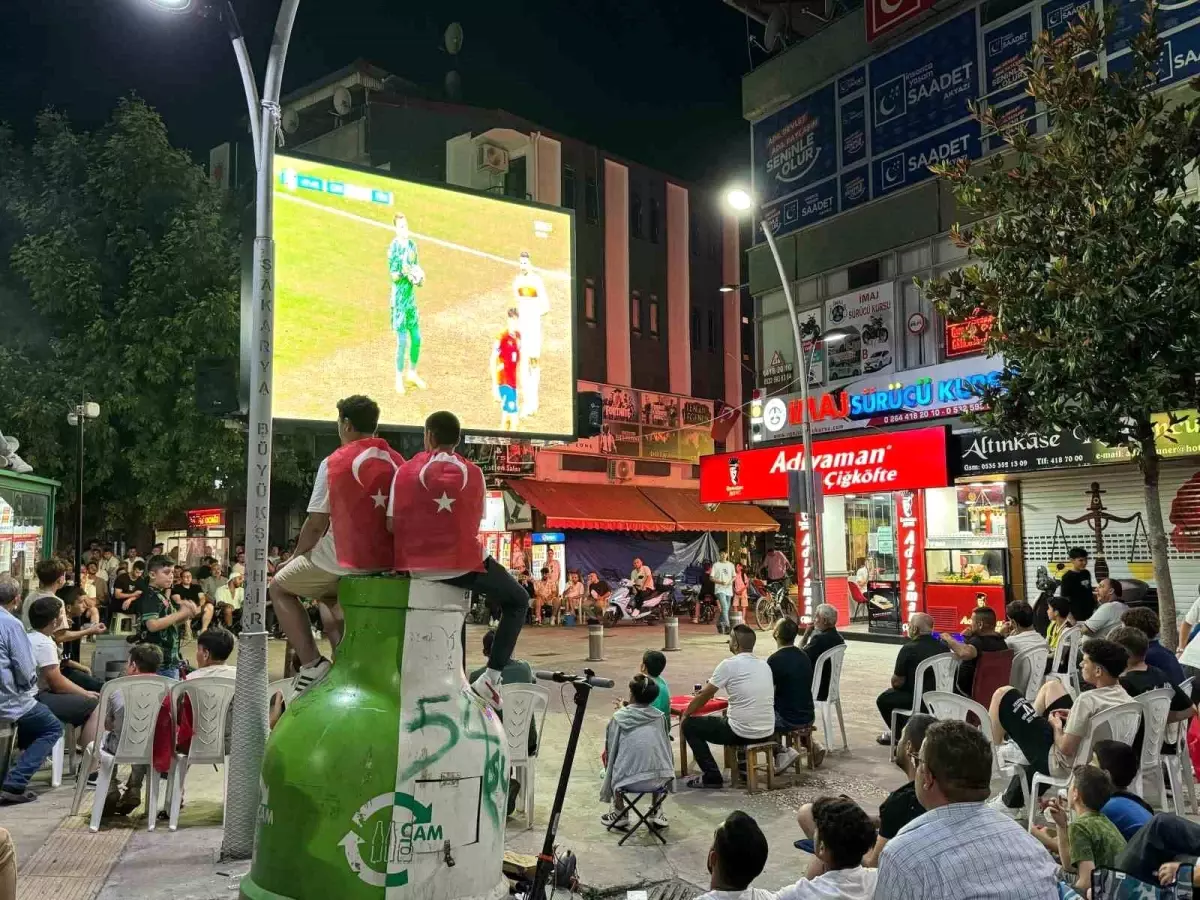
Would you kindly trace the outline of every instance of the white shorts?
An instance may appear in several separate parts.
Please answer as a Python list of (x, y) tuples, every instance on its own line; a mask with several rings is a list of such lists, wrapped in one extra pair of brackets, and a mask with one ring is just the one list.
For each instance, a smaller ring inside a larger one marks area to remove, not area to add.
[(540, 324), (536, 327), (526, 328), (523, 324), (519, 324), (521, 357), (526, 360), (540, 357), (542, 345), (542, 329)]

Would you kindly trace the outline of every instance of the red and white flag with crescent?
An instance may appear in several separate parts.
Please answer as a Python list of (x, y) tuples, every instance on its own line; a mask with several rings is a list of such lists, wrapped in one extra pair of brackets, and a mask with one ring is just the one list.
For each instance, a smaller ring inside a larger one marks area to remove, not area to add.
[(482, 571), (484, 558), (477, 536), (484, 512), (485, 484), (483, 473), (479, 467), (455, 453), (423, 451), (401, 466), (392, 485), (392, 504), (395, 568), (418, 573), (425, 571)]
[(327, 458), (327, 473), (329, 481), (331, 525), (339, 566), (355, 569), (386, 570), (394, 568), (392, 556), (392, 541), (386, 527), (387, 504), (390, 488), (396, 472), (405, 463), (404, 458), (381, 438), (372, 437), (358, 440), (342, 446)]

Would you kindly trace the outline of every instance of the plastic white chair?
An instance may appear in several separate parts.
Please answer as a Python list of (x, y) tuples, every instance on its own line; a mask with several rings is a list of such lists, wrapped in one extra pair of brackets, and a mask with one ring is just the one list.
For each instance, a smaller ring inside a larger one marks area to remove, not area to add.
[(56, 788), (61, 786), (65, 770), (76, 773), (76, 752), (78, 737), (76, 727), (72, 725), (64, 723), (64, 732), (52, 748), (51, 761), (51, 787)]
[[(938, 719), (963, 721), (978, 726), (991, 743), (992, 739), (992, 729), (989, 711), (976, 701), (953, 692), (932, 691), (923, 693), (922, 704), (929, 708), (933, 716)], [(978, 722), (969, 722), (969, 714), (974, 714)]]
[(225, 767), (225, 784), (223, 788), (223, 807), (227, 785), (227, 725), (235, 688), (235, 679), (228, 677), (202, 677), (175, 683), (171, 690), (171, 707), (178, 722), (181, 705), (186, 697), (190, 704), (193, 733), (187, 754), (174, 752), (168, 778), (171, 794), (169, 820), (169, 831), (176, 831), (182, 802), (183, 788), (189, 766), (196, 764), (221, 765)]
[(823, 732), (829, 749), (833, 749), (832, 719), (836, 710), (844, 750), (849, 751), (848, 742), (840, 697), (840, 681), (844, 660), (846, 645), (842, 644), (824, 652), (819, 656), (813, 668), (812, 694), (815, 699), (818, 695), (818, 689), (823, 679), (822, 674), (827, 668), (829, 673), (827, 697), (825, 701), (814, 701), (817, 715), (821, 718)]
[(939, 692), (953, 693), (955, 676), (960, 662), (951, 652), (947, 651), (928, 658), (918, 663), (914, 675), (914, 684), (912, 685), (913, 701), (912, 707), (907, 710), (892, 710), (890, 726), (891, 736), (891, 746), (893, 751), (898, 740), (897, 723), (900, 716), (909, 717), (921, 711), (926, 673), (932, 671), (935, 679), (935, 690)]
[[(1200, 812), (1196, 800), (1194, 788), (1195, 780), (1187, 740), (1187, 731), (1190, 720), (1180, 722), (1170, 723), (1166, 729), (1165, 743), (1174, 745), (1175, 753), (1162, 755), (1162, 762), (1170, 788), (1172, 804), (1176, 815), (1185, 815), (1189, 807), (1193, 813)], [(1194, 678), (1188, 678), (1179, 685), (1179, 689), (1191, 699)], [(1187, 792), (1187, 801), (1181, 800), (1184, 788)]]
[[(1163, 756), (1161, 751), (1167, 726), (1167, 720), (1174, 695), (1174, 687), (1163, 687), (1142, 693), (1134, 698), (1143, 709), (1143, 740), (1139, 770), (1131, 786), (1133, 791), (1158, 810), (1166, 807), (1165, 787), (1161, 771)], [(1147, 787), (1157, 793), (1158, 803), (1153, 803), (1147, 794)]]
[(1050, 654), (1048, 646), (1026, 648), (1016, 654), (1013, 660), (1012, 669), (1014, 673), (1025, 672), (1027, 677), (1025, 685), (1014, 684), (1013, 686), (1024, 691), (1026, 699), (1031, 703), (1035, 700), (1037, 694), (1046, 677), (1046, 665)]
[[(157, 720), (165, 698), (169, 695), (173, 681), (163, 676), (140, 675), (123, 677), (106, 682), (101, 692), (98, 711), (101, 728), (96, 741), (89, 743), (84, 753), (71, 810), (72, 815), (78, 814), (86, 787), (87, 775), (98, 757), (99, 769), (89, 829), (94, 832), (98, 831), (105, 801), (116, 765), (143, 765), (149, 768), (146, 779), (148, 795), (147, 814), (149, 830), (154, 830), (157, 816), (159, 778), (153, 770), (153, 748)], [(124, 705), (124, 712), (115, 750), (112, 755), (102, 748), (109, 733), (104, 726), (112, 696), (120, 691)]]
[[(1081, 629), (1077, 625), (1062, 630), (1054, 655), (1050, 672), (1046, 677), (1061, 681), (1072, 697), (1076, 698), (1080, 692), (1078, 658), (1082, 637)], [(1062, 665), (1066, 660), (1066, 672), (1060, 672)]]
[[(1091, 760), (1093, 742), (1103, 733), (1102, 729), (1107, 728), (1113, 740), (1133, 746), (1137, 731), (1142, 721), (1142, 704), (1132, 701), (1106, 710), (1096, 715), (1090, 720), (1088, 733), (1082, 738), (1072, 765)], [(1067, 789), (1072, 781), (1073, 773), (1061, 778), (1033, 772), (1028, 797), (1028, 830), (1032, 831), (1037, 803), (1033, 801), (1040, 796), (1039, 786)]]
[(503, 720), (509, 763), (518, 774), (514, 775), (521, 784), (521, 794), (527, 829), (534, 825), (536, 765), (537, 753), (530, 754), (528, 744), (530, 728), (534, 727), (537, 737), (537, 745), (540, 752), (543, 724), (548, 707), (549, 693), (546, 688), (535, 684), (514, 683), (501, 685), (501, 694), (503, 705)]

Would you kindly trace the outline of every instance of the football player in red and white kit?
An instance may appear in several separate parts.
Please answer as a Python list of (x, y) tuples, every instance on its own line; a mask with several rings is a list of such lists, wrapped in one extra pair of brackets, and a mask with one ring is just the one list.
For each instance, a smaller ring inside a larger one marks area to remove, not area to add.
[(520, 368), (522, 353), (521, 336), (518, 327), (520, 312), (516, 307), (509, 309), (507, 315), (507, 327), (497, 338), (493, 346), (493, 363), (492, 367), (494, 395), (501, 406), (500, 430), (518, 430), (519, 424), (518, 388), (520, 380)]

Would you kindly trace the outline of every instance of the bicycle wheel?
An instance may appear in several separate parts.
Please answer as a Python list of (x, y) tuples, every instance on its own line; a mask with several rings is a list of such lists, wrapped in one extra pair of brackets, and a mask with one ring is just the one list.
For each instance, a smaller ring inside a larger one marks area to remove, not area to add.
[(755, 627), (761, 631), (769, 630), (773, 625), (776, 619), (776, 604), (774, 598), (767, 595), (759, 596), (752, 610)]

